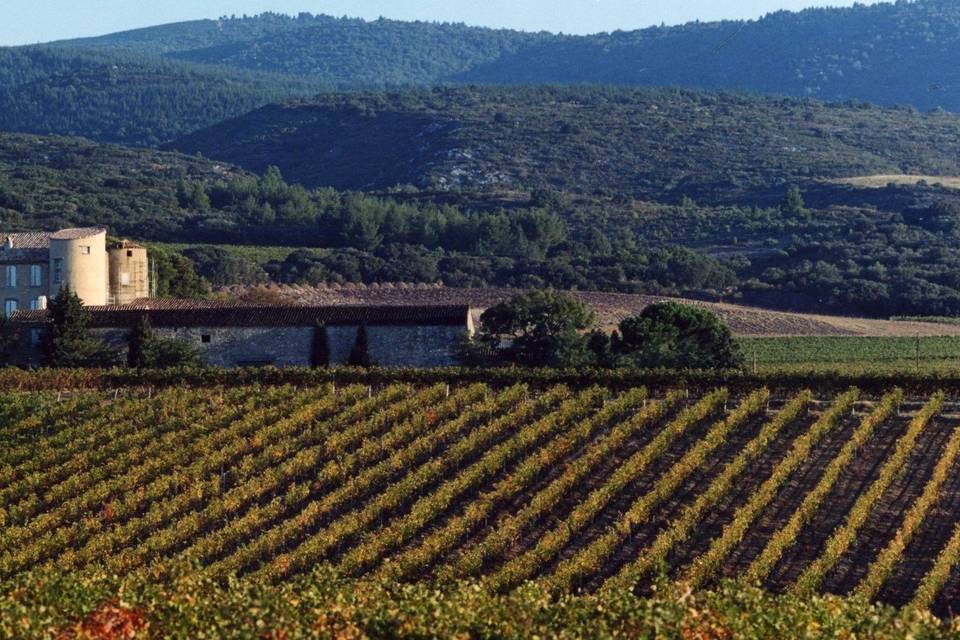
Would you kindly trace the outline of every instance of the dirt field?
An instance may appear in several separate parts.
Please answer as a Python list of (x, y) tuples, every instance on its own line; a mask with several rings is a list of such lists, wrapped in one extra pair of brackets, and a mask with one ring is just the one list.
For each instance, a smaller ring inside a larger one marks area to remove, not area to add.
[[(939, 336), (943, 335), (960, 336), (960, 326), (931, 323), (905, 322), (781, 312), (736, 305), (680, 300), (686, 303), (708, 308), (718, 313), (738, 336), (863, 336), (886, 337)], [(479, 312), (519, 293), (513, 289), (458, 289), (432, 285), (366, 285), (270, 286), (292, 302), (317, 305), (340, 304), (461, 304), (473, 306)], [(623, 318), (635, 315), (648, 305), (667, 298), (649, 296), (595, 292), (573, 292), (576, 296), (592, 307), (604, 328), (613, 329)], [(227, 293), (242, 293), (243, 288), (229, 288)]]

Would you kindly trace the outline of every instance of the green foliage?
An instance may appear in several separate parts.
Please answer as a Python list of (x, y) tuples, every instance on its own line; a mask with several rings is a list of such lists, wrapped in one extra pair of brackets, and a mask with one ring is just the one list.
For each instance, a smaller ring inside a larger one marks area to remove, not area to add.
[(792, 216), (800, 218), (805, 217), (809, 214), (799, 188), (795, 186), (788, 189), (780, 205), (780, 209), (783, 214), (787, 216)]
[(359, 326), (356, 335), (355, 341), (350, 353), (348, 363), (351, 366), (363, 368), (368, 368), (372, 366), (371, 357), (369, 351), (369, 344), (368, 331), (365, 323)]
[(922, 612), (871, 604), (857, 597), (773, 595), (726, 581), (713, 590), (682, 593), (682, 589), (663, 582), (648, 598), (623, 591), (594, 595), (552, 597), (546, 586), (531, 584), (503, 596), (492, 595), (477, 584), (464, 582), (442, 586), (345, 579), (323, 566), (278, 588), (255, 579), (238, 580), (227, 586), (182, 568), (167, 585), (143, 577), (120, 580), (103, 573), (71, 574), (40, 572), (25, 575), (6, 587), (0, 599), (0, 636), (51, 638), (64, 629), (90, 624), (107, 603), (114, 603), (114, 621), (128, 621), (133, 629), (142, 629), (148, 620), (150, 636), (239, 638), (258, 637), (336, 637), (403, 638), (411, 637), (582, 638), (644, 637), (681, 638), (867, 637), (879, 640), (951, 637), (951, 625)]
[(716, 314), (708, 310), (672, 302), (665, 302), (647, 306), (640, 315), (623, 320), (619, 326), (619, 334), (614, 337), (612, 350), (618, 355), (621, 362), (640, 368), (708, 369), (734, 369), (743, 366), (743, 358), (739, 345), (733, 338), (729, 328), (725, 326)]
[(22, 338), (21, 331), (17, 325), (11, 322), (9, 318), (4, 314), (0, 314), (0, 365), (5, 365), (11, 361)]
[[(957, 48), (960, 11), (951, 0), (924, 0), (791, 13), (780, 11), (750, 22), (707, 22), (583, 36), (535, 34), (424, 22), (406, 23), (382, 19), (370, 22), (304, 14), (292, 17), (269, 13), (258, 16), (187, 22), (61, 43), (78, 50), (90, 50), (114, 56), (136, 54), (199, 64), (202, 71), (226, 67), (310, 78), (322, 84), (345, 89), (436, 84), (455, 82), (520, 85), (565, 84), (611, 84), (724, 88), (835, 100), (857, 100), (889, 105), (911, 104), (921, 109), (959, 110), (954, 88), (958, 76), (951, 53)], [(568, 137), (583, 136), (579, 119), (563, 117), (554, 124), (557, 131)], [(497, 110), (490, 117), (510, 122), (509, 111)]]
[(62, 43), (74, 47), (108, 52), (131, 51), (205, 65), (312, 78), (326, 85), (345, 88), (404, 86), (412, 84), (431, 84), (517, 51), (522, 45), (550, 39), (547, 35), (475, 28), (463, 25), (422, 22), (409, 23), (383, 19), (370, 22), (303, 13), (294, 17), (270, 12), (256, 16), (197, 21)]
[(102, 51), (54, 46), (0, 48), (0, 130), (31, 133), (82, 136), (101, 141), (143, 146), (162, 144), (192, 131), (247, 112), (270, 102), (292, 96), (307, 96), (316, 92), (321, 84), (309, 81), (223, 68), (205, 67), (118, 51)]
[[(0, 134), (0, 225), (9, 230), (104, 225), (117, 235), (149, 240), (290, 246), (281, 257), (234, 261), (217, 252), (196, 251), (197, 269), (215, 283), (263, 281), (264, 275), (281, 283), (437, 281), (454, 286), (582, 289), (719, 298), (762, 306), (853, 315), (960, 315), (960, 255), (954, 250), (960, 236), (960, 193), (928, 186), (857, 189), (805, 177), (917, 167), (942, 173), (960, 172), (958, 127), (946, 116), (914, 116), (903, 112), (791, 101), (788, 115), (782, 100), (682, 92), (651, 93), (618, 90), (550, 88), (512, 92), (442, 90), (422, 98), (441, 120), (463, 118), (463, 149), (487, 138), (488, 129), (478, 128), (484, 103), (498, 104), (522, 122), (532, 122), (543, 104), (585, 104), (598, 114), (594, 162), (577, 170), (596, 177), (597, 193), (563, 192), (559, 203), (538, 185), (571, 175), (565, 162), (579, 162), (586, 150), (546, 145), (522, 163), (533, 195), (398, 190), (385, 196), (309, 189), (285, 183), (278, 171), (268, 170), (262, 179), (197, 157), (97, 145), (83, 141)], [(635, 146), (603, 142), (619, 139), (619, 115), (641, 124), (675, 104), (674, 129), (651, 132), (648, 140), (674, 140), (677, 146), (607, 162), (610, 153), (631, 153)], [(807, 111), (838, 135), (793, 141), (811, 153), (786, 153), (781, 145), (747, 150), (721, 143), (728, 139), (768, 140), (782, 117), (797, 119), (786, 135), (803, 130)], [(488, 130), (505, 148), (486, 157), (487, 145), (453, 166), (507, 167), (526, 144), (509, 128)], [(591, 174), (611, 164), (631, 167), (650, 164), (632, 183), (656, 202), (639, 202), (620, 193), (622, 170)], [(785, 215), (778, 205), (785, 190), (783, 168), (802, 189), (808, 216)], [(710, 145), (693, 144), (703, 122), (690, 116), (707, 108), (728, 129)], [(197, 295), (203, 291), (183, 261), (184, 285), (161, 284), (161, 290)], [(380, 156), (365, 158), (350, 142), (351, 171), (360, 171)], [(210, 200), (210, 210), (192, 202), (199, 185)], [(408, 153), (409, 145), (387, 145), (391, 152)], [(357, 121), (357, 136), (375, 134)], [(410, 165), (407, 156), (383, 169)], [(399, 126), (393, 110), (383, 125)], [(333, 109), (350, 120), (352, 111)], [(401, 93), (395, 101), (415, 100)]]
[(89, 329), (89, 316), (77, 294), (68, 289), (62, 289), (50, 303), (48, 309), (49, 325), (44, 333), (42, 345), (46, 364), (52, 367), (102, 367), (111, 365), (118, 361), (118, 354), (109, 349), (103, 342), (92, 335)]
[[(481, 315), (480, 328), (475, 340), (473, 359), (491, 356), (496, 360), (527, 366), (546, 366), (567, 367), (588, 365), (591, 359), (584, 332), (594, 324), (595, 316), (588, 307), (571, 296), (558, 292), (541, 290), (518, 296), (488, 309)], [(470, 352), (464, 355), (470, 360)]]
[(314, 328), (313, 340), (311, 354), (311, 362), (314, 367), (325, 367), (329, 366), (331, 357), (329, 335), (326, 325), (319, 320)]
[(222, 286), (234, 284), (252, 285), (266, 283), (269, 279), (263, 268), (257, 263), (241, 255), (238, 255), (220, 247), (210, 246), (199, 246), (185, 249), (181, 254), (191, 262), (197, 274), (214, 286)]
[[(677, 204), (685, 197), (702, 204), (739, 202), (760, 192), (768, 204), (776, 204), (788, 184), (806, 188), (811, 179), (908, 173), (960, 176), (958, 116), (949, 114), (918, 114), (903, 110), (819, 102), (815, 100), (675, 89), (596, 86), (539, 86), (481, 87), (469, 86), (410, 90), (394, 93), (321, 94), (310, 101), (273, 105), (183, 137), (172, 145), (175, 149), (228, 161), (257, 172), (276, 164), (289, 180), (310, 187), (349, 189), (388, 189), (407, 184), (423, 190), (471, 192), (510, 188), (534, 191), (533, 206), (564, 207), (557, 194), (624, 196)], [(303, 155), (302, 148), (337, 149), (337, 163), (322, 154)], [(566, 135), (557, 120), (576, 121), (583, 134)]]
[(154, 338), (154, 335), (148, 317), (145, 315), (139, 319), (137, 323), (128, 335), (128, 348), (127, 363), (130, 368), (142, 368), (147, 366), (149, 342)]
[(211, 291), (210, 284), (196, 273), (193, 263), (183, 255), (152, 247), (149, 252), (151, 267), (151, 277), (156, 289), (156, 295), (160, 297), (197, 298), (209, 295)]
[(154, 368), (159, 369), (181, 367), (198, 367), (201, 363), (201, 358), (197, 350), (187, 342), (183, 340), (170, 338), (163, 338), (157, 335), (150, 325), (148, 317), (144, 314), (130, 332), (128, 338), (128, 350), (127, 363), (130, 368)]
[(922, 372), (955, 370), (960, 367), (960, 336), (900, 337), (880, 337), (809, 336), (803, 337), (749, 338), (740, 339), (739, 343), (748, 363), (756, 362), (759, 370), (783, 369), (855, 367), (859, 366), (881, 371), (918, 371)]

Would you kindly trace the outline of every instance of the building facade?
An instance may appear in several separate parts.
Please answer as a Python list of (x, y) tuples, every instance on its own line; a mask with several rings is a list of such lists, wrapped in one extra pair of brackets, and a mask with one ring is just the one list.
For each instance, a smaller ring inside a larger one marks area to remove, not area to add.
[[(340, 306), (318, 307), (278, 305), (256, 306), (228, 302), (158, 299), (131, 304), (88, 307), (92, 331), (118, 352), (126, 354), (130, 331), (144, 315), (159, 336), (183, 340), (195, 347), (207, 365), (223, 367), (252, 366), (311, 366), (318, 323), (323, 323), (327, 335), (331, 364), (347, 364), (361, 325), (365, 326), (368, 337), (368, 351), (373, 364), (386, 367), (442, 367), (456, 364), (455, 352), (463, 337), (473, 332), (470, 308), (463, 306)], [(39, 338), (47, 323), (46, 310), (16, 312), (11, 319), (23, 329), (17, 365), (38, 366), (42, 361)]]
[(35, 232), (5, 234), (0, 252), (0, 299), (3, 303), (3, 312), (9, 317), (18, 310), (41, 310), (46, 308), (47, 301), (56, 296), (64, 286), (75, 292), (86, 306), (102, 306), (108, 304), (125, 304), (150, 295), (148, 254), (144, 247), (125, 241), (107, 248), (105, 228), (76, 228), (51, 233)]

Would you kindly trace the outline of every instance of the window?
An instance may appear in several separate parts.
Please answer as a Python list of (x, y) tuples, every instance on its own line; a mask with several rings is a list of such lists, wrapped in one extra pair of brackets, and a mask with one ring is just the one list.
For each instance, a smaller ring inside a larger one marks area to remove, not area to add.
[(211, 335), (207, 334), (203, 334), (201, 337), (201, 341), (203, 344), (207, 344), (211, 343)]
[(80, 246), (80, 251), (81, 255), (90, 255), (91, 253), (91, 247), (89, 246)]
[(120, 282), (121, 286), (129, 286), (130, 284), (130, 274), (125, 272), (120, 274)]
[(54, 264), (53, 283), (58, 285), (63, 283), (63, 258), (54, 258)]
[(11, 316), (16, 311), (18, 307), (18, 303), (17, 299), (10, 298), (5, 301), (4, 312), (7, 317)]
[(43, 310), (47, 308), (47, 296), (39, 296), (30, 302), (30, 306), (31, 310)]
[(30, 285), (33, 287), (38, 287), (42, 286), (42, 267), (39, 265), (31, 265), (30, 274)]
[(133, 257), (133, 251), (131, 250), (127, 250), (126, 254), (128, 258), (131, 257)]
[(17, 267), (12, 265), (7, 265), (5, 272), (5, 283), (8, 288), (17, 287)]
[(37, 329), (31, 329), (31, 344), (35, 347), (39, 346), (42, 341), (42, 335), (41, 330)]

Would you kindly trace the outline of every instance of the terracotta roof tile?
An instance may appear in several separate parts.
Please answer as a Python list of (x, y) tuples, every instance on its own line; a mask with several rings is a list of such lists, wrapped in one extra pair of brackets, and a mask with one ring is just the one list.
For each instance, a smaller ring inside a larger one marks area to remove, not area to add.
[(58, 231), (50, 235), (50, 240), (75, 240), (87, 238), (106, 233), (106, 229), (100, 228), (72, 228)]
[[(462, 305), (347, 305), (325, 306), (277, 305), (253, 305), (230, 302), (158, 299), (138, 301), (129, 305), (88, 306), (92, 328), (133, 327), (142, 315), (147, 315), (154, 327), (210, 326), (218, 327), (312, 326), (319, 320), (329, 325), (356, 325), (364, 322), (372, 326), (424, 325), (429, 326), (466, 326), (470, 308)], [(18, 310), (11, 318), (15, 322), (33, 324), (46, 322), (47, 311)]]

